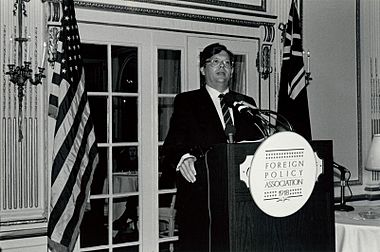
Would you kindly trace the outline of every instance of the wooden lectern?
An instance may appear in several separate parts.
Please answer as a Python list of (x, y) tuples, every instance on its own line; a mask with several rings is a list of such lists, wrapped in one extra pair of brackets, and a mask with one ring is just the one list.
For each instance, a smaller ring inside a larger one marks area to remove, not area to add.
[(258, 143), (219, 144), (207, 153), (207, 161), (209, 172), (211, 230), (210, 228), (211, 244), (211, 251), (232, 251), (236, 252), (251, 251), (263, 252), (268, 251), (287, 251), (291, 252), (320, 251), (335, 251), (335, 235), (333, 194), (332, 141), (313, 141), (311, 145), (313, 149), (323, 161), (324, 165), (323, 172), (318, 178), (311, 196), (303, 207), (295, 213), (286, 217), (272, 217), (261, 211), (255, 203), (245, 183), (240, 180), (239, 166), (245, 159), (247, 155), (253, 155), (260, 144)]

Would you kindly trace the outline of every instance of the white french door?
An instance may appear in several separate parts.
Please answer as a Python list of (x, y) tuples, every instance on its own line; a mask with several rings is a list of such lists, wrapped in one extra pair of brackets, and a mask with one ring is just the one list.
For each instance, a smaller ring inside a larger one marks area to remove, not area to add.
[(80, 24), (83, 57), (90, 107), (93, 115), (96, 135), (99, 147), (100, 161), (94, 176), (89, 206), (85, 213), (81, 228), (80, 251), (158, 251), (158, 205), (157, 192), (158, 188), (157, 139), (157, 124), (155, 119), (157, 112), (157, 94), (153, 79), (154, 65), (154, 54), (152, 48), (152, 34), (145, 30), (133, 29), (126, 27), (111, 27), (106, 25)]
[(95, 127), (100, 155), (100, 164), (95, 172), (90, 199), (81, 227), (79, 251), (174, 251), (181, 232), (175, 223), (173, 208), (176, 193), (175, 184), (162, 176), (162, 172), (165, 168), (162, 160), (160, 151), (168, 130), (174, 97), (178, 93), (199, 87), (199, 53), (206, 45), (216, 42), (224, 44), (236, 55), (239, 69), (234, 85), (236, 89), (259, 99), (259, 78), (254, 64), (258, 48), (258, 42), (254, 40), (209, 36), (199, 37), (180, 32), (161, 31), (117, 26), (79, 23), (79, 28), (81, 33), (82, 51), (89, 99)]

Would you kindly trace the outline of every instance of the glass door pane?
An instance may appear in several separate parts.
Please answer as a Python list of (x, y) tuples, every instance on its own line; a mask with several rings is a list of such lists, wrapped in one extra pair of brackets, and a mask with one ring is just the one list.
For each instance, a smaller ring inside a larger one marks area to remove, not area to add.
[[(181, 88), (181, 50), (162, 49), (158, 49), (158, 121), (158, 139), (161, 144), (164, 141), (169, 128), (170, 120), (173, 111), (173, 107), (174, 97), (180, 92)], [(174, 181), (167, 181), (165, 177), (160, 177), (159, 184), (161, 189), (175, 188)], [(159, 151), (159, 174), (166, 168), (161, 155), (161, 151)], [(159, 150), (161, 150), (161, 146), (159, 146)]]
[(231, 90), (241, 93), (245, 94), (247, 91), (247, 80), (246, 55), (239, 55), (235, 54), (234, 57), (234, 70), (229, 86)]
[(138, 76), (137, 72), (138, 68), (137, 63), (137, 47), (112, 46), (111, 52), (112, 56), (112, 92), (137, 93), (138, 91)]
[(117, 244), (121, 243), (136, 242), (139, 240), (138, 222), (138, 204), (139, 200), (138, 173), (138, 92), (138, 47), (115, 46), (111, 46), (112, 91), (111, 116), (112, 143), (111, 147), (112, 157), (112, 191), (113, 197), (112, 212), (112, 231), (113, 243)]
[[(99, 164), (95, 171), (91, 188), (91, 194), (81, 227), (81, 234), (80, 247), (90, 251), (110, 251), (112, 244), (118, 244), (119, 248), (114, 250), (125, 251), (126, 247), (131, 251), (138, 251), (139, 245), (138, 216), (137, 212), (139, 199), (138, 170), (139, 165), (138, 148), (138, 89), (139, 85), (137, 75), (138, 47), (86, 44), (82, 44), (82, 55), (85, 71), (86, 83), (99, 151)], [(98, 245), (106, 246), (106, 250), (97, 250)]]
[[(158, 49), (157, 53), (158, 57), (158, 63), (157, 67), (158, 71), (158, 139), (160, 143), (164, 141), (169, 128), (170, 118), (173, 111), (173, 103), (175, 95), (179, 93), (181, 89), (181, 50), (163, 49)], [(175, 240), (178, 240), (173, 236), (178, 235), (175, 220), (176, 213), (175, 204), (176, 195), (175, 194), (175, 177), (171, 168), (166, 166), (161, 151), (161, 145), (159, 147), (159, 187), (160, 191), (159, 196), (159, 236), (161, 241), (159, 247), (159, 251), (173, 251), (175, 244)]]
[(107, 80), (108, 76), (107, 65), (107, 45), (88, 44), (84, 44), (81, 48), (82, 57), (84, 65), (85, 75), (85, 82), (86, 88), (88, 92), (103, 92), (107, 91), (107, 85), (108, 87)]
[(112, 139), (114, 143), (127, 142), (137, 142), (137, 135), (138, 127), (137, 129), (138, 108), (137, 97), (125, 96), (113, 96), (112, 103), (112, 130), (113, 135)]
[[(107, 177), (108, 171), (108, 163), (109, 157), (108, 148), (98, 146), (99, 160), (98, 166), (95, 170), (91, 186), (90, 199), (85, 210), (83, 220), (80, 229), (80, 246), (83, 248), (109, 244), (108, 227), (108, 215), (109, 199), (103, 195), (108, 194), (108, 181)], [(85, 84), (88, 94), (88, 98), (97, 141), (99, 143), (107, 143), (108, 136), (107, 127), (108, 97), (105, 95), (96, 95), (107, 92), (108, 88), (107, 53), (107, 45), (86, 44), (82, 44), (81, 49), (85, 75)]]

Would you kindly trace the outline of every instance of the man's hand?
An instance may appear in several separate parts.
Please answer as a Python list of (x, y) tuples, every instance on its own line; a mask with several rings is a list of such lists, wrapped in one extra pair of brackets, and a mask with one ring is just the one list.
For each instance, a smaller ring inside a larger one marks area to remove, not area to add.
[(195, 160), (196, 162), (196, 158), (191, 156), (185, 159), (184, 160), (178, 167), (179, 170), (184, 178), (189, 182), (194, 183), (196, 180), (196, 171), (194, 165)]

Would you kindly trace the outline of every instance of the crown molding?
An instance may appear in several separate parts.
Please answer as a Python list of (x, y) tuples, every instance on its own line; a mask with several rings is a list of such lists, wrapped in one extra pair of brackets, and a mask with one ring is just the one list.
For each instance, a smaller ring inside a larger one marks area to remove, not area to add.
[[(264, 21), (257, 21), (245, 19), (239, 18), (233, 18), (220, 16), (216, 16), (179, 11), (167, 10), (161, 9), (140, 7), (136, 6), (111, 4), (112, 3), (96, 2), (86, 1), (80, 0), (75, 1), (75, 6), (79, 8), (90, 9), (131, 14), (159, 17), (193, 21), (219, 24), (240, 26), (247, 27), (257, 28), (261, 26), (274, 26), (276, 17), (271, 15), (255, 14), (250, 13), (250, 19), (254, 17), (259, 17)], [(162, 5), (165, 3), (161, 1), (156, 2), (153, 3)], [(152, 1), (148, 0), (138, 1), (141, 2), (147, 2), (151, 3)], [(208, 1), (214, 3), (216, 1)], [(185, 7), (182, 4), (181, 7)], [(191, 8), (188, 5), (187, 8)], [(226, 10), (225, 13), (229, 13)]]

